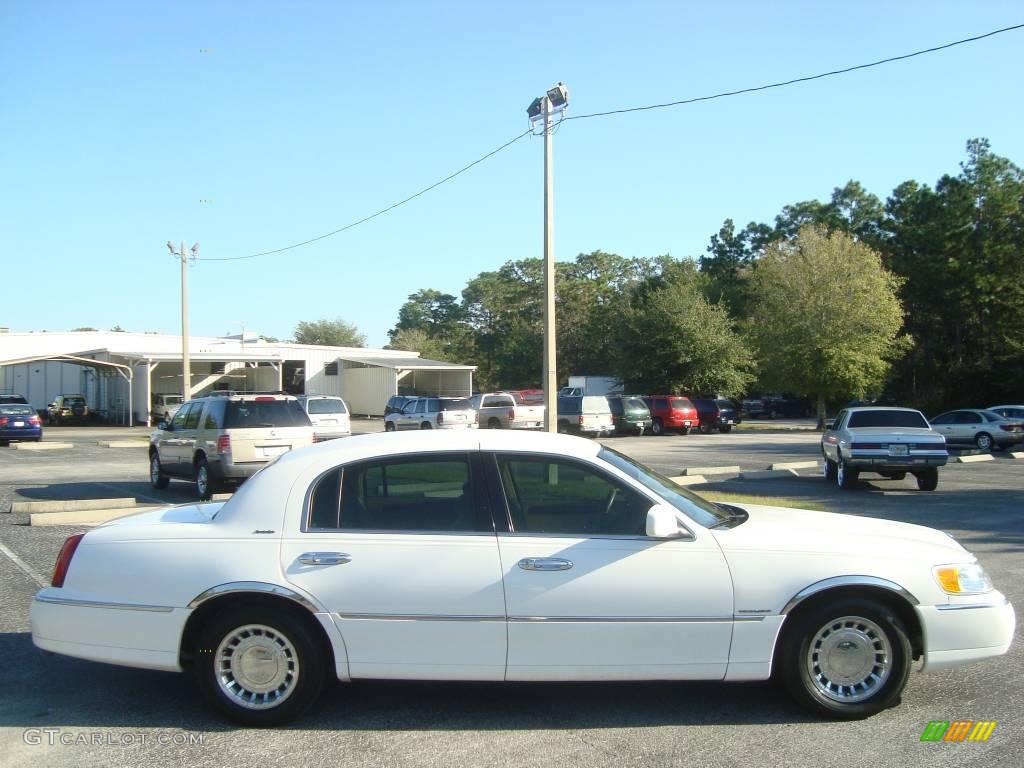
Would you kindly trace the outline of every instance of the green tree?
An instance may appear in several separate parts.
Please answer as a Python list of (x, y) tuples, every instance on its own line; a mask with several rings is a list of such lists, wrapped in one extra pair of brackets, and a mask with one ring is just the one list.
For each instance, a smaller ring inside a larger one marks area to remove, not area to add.
[(908, 346), (907, 340), (899, 335), (903, 322), (903, 311), (897, 293), (902, 280), (883, 268), (879, 253), (844, 232), (829, 232), (819, 226), (804, 226), (792, 240), (779, 241), (770, 246), (751, 277), (754, 300), (750, 329), (762, 367), (762, 380), (767, 386), (817, 398), (819, 429), (824, 423), (826, 398), (863, 397), (880, 389), (891, 364)]
[(71, 329), (71, 332), (93, 332), (99, 330), (93, 327), (78, 327)]
[(743, 393), (754, 378), (755, 363), (751, 349), (735, 329), (725, 307), (708, 301), (704, 296), (695, 269), (681, 265), (667, 279), (652, 278), (636, 286), (632, 302), (621, 318), (615, 347), (620, 351), (612, 372), (634, 391), (660, 392), (719, 393), (732, 396)]
[(402, 329), (391, 335), (391, 340), (386, 348), (391, 349), (418, 352), (422, 358), (450, 362), (457, 362), (447, 357), (449, 350), (443, 341), (431, 338), (428, 333), (418, 328)]
[(365, 336), (359, 332), (355, 325), (350, 324), (339, 318), (334, 320), (324, 319), (316, 321), (300, 321), (294, 331), (294, 339), (296, 343), (303, 344), (344, 347), (364, 347), (366, 341)]

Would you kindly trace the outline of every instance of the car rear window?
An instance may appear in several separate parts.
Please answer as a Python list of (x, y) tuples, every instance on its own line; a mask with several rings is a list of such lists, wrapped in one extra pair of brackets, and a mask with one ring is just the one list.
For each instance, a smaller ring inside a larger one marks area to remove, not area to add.
[(64, 404), (68, 406), (79, 405), (79, 404), (84, 405), (86, 401), (81, 397), (68, 397), (64, 399)]
[(624, 407), (629, 410), (648, 410), (646, 403), (642, 400), (638, 398), (628, 398), (623, 401)]
[(312, 425), (307, 415), (297, 400), (270, 400), (266, 401), (230, 401), (227, 405), (224, 428), (226, 429), (248, 427), (295, 427)]
[(318, 398), (308, 400), (308, 414), (346, 414), (347, 410), (344, 403), (341, 399), (327, 398)]
[(472, 405), (469, 399), (441, 398), (435, 401), (431, 401), (431, 407), (427, 410), (432, 411), (448, 411), (471, 410)]
[(0, 405), (0, 415), (11, 416), (27, 415), (28, 416), (35, 415), (35, 411), (31, 406), (11, 404), (12, 405)]
[(0, 403), (7, 404), (27, 404), (27, 400), (22, 395), (4, 395), (0, 394)]
[(675, 409), (691, 409), (694, 407), (690, 400), (686, 398), (673, 398), (670, 402), (670, 408)]
[(852, 413), (849, 418), (848, 428), (885, 427), (930, 428), (923, 415), (915, 411), (863, 411)]

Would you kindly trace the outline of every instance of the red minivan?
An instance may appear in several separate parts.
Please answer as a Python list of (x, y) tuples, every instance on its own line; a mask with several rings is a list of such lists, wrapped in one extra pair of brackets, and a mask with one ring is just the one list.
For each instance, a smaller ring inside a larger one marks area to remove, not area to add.
[(662, 435), (669, 431), (677, 431), (683, 435), (687, 435), (690, 429), (698, 426), (699, 420), (696, 409), (691, 401), (687, 397), (668, 395), (655, 395), (642, 398), (649, 408), (652, 418), (651, 432), (655, 435)]

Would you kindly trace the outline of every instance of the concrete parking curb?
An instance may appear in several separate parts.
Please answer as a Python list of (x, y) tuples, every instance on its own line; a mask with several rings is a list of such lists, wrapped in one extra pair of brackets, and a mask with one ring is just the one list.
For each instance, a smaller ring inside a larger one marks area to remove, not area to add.
[(70, 449), (74, 447), (73, 443), (55, 442), (18, 442), (11, 443), (10, 447), (15, 450), (42, 451), (64, 449)]
[(993, 461), (994, 457), (990, 454), (980, 454), (976, 455), (970, 455), (960, 456), (955, 459), (955, 463), (972, 463), (988, 461)]
[(783, 462), (770, 464), (767, 469), (769, 470), (798, 469), (804, 469), (817, 468), (821, 466), (821, 462), (817, 460), (812, 461)]
[(798, 474), (795, 469), (788, 468), (776, 469), (747, 471), (740, 474), (740, 479), (747, 480), (776, 479), (796, 477)]
[(740, 474), (741, 468), (737, 465), (733, 466), (701, 467), (684, 468), (682, 471), (682, 476), (705, 475), (732, 474)]
[(11, 505), (10, 512), (18, 514), (46, 513), (91, 510), (100, 509), (119, 509), (135, 507), (137, 500), (133, 497), (96, 499), (82, 500), (66, 500), (15, 502)]
[(1006, 454), (1012, 459), (1024, 459), (1024, 451), (1013, 451)]
[(706, 478), (701, 475), (686, 475), (682, 476), (677, 476), (668, 478), (677, 484), (682, 486), (691, 485), (703, 484), (707, 482)]
[(98, 441), (97, 444), (102, 447), (115, 448), (146, 448), (150, 445), (148, 441), (115, 440), (114, 440), (110, 441)]
[(30, 515), (30, 526), (82, 525), (98, 525), (119, 518), (138, 513), (161, 508), (158, 504), (150, 506), (137, 506), (117, 508), (83, 510), (77, 511), (49, 512), (37, 513)]

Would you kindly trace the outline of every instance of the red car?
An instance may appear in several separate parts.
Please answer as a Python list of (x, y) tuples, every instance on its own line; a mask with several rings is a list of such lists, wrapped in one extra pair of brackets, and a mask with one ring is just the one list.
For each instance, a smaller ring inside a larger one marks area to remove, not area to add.
[(699, 418), (696, 409), (691, 401), (686, 397), (670, 395), (657, 395), (642, 397), (651, 412), (652, 420), (651, 432), (656, 435), (662, 435), (669, 431), (677, 431), (681, 434), (686, 435), (690, 429), (698, 426)]

